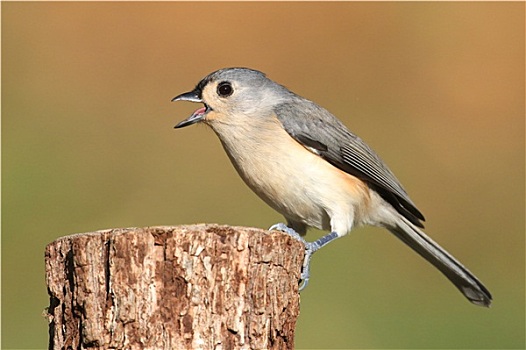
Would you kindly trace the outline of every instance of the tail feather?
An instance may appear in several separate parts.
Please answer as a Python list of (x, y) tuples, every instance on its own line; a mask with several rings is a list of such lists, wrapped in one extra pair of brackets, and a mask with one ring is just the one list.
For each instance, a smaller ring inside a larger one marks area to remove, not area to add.
[(401, 220), (399, 220), (398, 225), (390, 230), (396, 236), (437, 268), (463, 293), (466, 298), (476, 305), (489, 307), (492, 300), (492, 296), (485, 286), (464, 266), (429, 237), (408, 220), (400, 216)]

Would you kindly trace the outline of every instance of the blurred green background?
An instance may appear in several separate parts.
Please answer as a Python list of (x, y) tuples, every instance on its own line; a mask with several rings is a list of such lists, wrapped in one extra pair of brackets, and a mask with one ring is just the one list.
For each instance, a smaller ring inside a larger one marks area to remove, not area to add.
[[(202, 125), (174, 131), (173, 126), (200, 106), (188, 103), (170, 104), (171, 97), (191, 89), (205, 75), (221, 67), (245, 66), (262, 70), (273, 79), (330, 110), (377, 151), (397, 175), (427, 218), (427, 232), (471, 269), (492, 291), (495, 303), (489, 310), (471, 305), (440, 274), (383, 229), (363, 228), (326, 248), (314, 258), (311, 285), (301, 296), (301, 309), (296, 338), (297, 348), (524, 348), (525, 315), (524, 80), (524, 3), (74, 3), (2, 2), (2, 348), (47, 348), (47, 322), (41, 315), (48, 302), (44, 278), (44, 248), (59, 236), (105, 228), (187, 224), (205, 222), (266, 228), (283, 219), (252, 194), (236, 174), (214, 134)], [(309, 239), (315, 239), (321, 232), (310, 232)]]

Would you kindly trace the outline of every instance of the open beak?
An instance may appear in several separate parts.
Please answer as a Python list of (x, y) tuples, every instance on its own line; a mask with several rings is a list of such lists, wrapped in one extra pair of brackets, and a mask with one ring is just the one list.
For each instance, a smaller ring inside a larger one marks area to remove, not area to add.
[[(174, 128), (180, 128), (194, 124), (199, 122), (204, 119), (206, 114), (209, 110), (208, 106), (204, 105), (206, 106), (197, 110), (188, 118), (178, 123)], [(203, 102), (199, 95), (199, 91), (193, 89), (193, 91), (181, 94), (175, 97), (171, 100), (172, 102), (179, 101), (187, 101), (201, 103)]]

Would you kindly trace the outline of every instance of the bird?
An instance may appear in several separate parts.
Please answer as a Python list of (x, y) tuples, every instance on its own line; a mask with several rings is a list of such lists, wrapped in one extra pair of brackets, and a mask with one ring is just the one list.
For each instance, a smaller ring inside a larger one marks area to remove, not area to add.
[[(250, 68), (235, 67), (219, 69), (200, 80), (193, 90), (174, 97), (172, 101), (186, 101), (204, 104), (189, 117), (178, 123), (174, 128), (181, 128), (198, 123), (205, 123), (215, 132), (234, 167), (249, 188), (271, 207), (285, 217), (286, 223), (273, 224), (269, 229), (282, 231), (305, 245), (305, 253), (299, 284), (300, 292), (307, 286), (310, 276), (310, 262), (314, 253), (331, 242), (347, 234), (354, 228), (367, 225), (385, 228), (434, 266), (453, 283), (462, 294), (475, 305), (490, 307), (492, 300), (491, 294), (478, 278), (449, 253), (423, 232), (425, 219), (394, 174), (374, 151), (360, 138), (354, 134), (337, 118), (327, 110), (314, 102), (298, 95), (267, 77), (265, 73)], [(304, 237), (309, 226), (330, 232), (317, 240), (308, 243)]]

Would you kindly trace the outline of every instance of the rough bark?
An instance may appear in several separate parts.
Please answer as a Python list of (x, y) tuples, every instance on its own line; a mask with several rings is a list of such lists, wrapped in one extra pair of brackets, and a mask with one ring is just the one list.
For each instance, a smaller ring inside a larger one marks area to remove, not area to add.
[(294, 349), (294, 331), (299, 309), (298, 281), (304, 249), (300, 243), (281, 233), (249, 228), (212, 225), (194, 225), (190, 226), (114, 229), (63, 237), (48, 245), (45, 252), (46, 278), (50, 300), (48, 309), (50, 349)]

